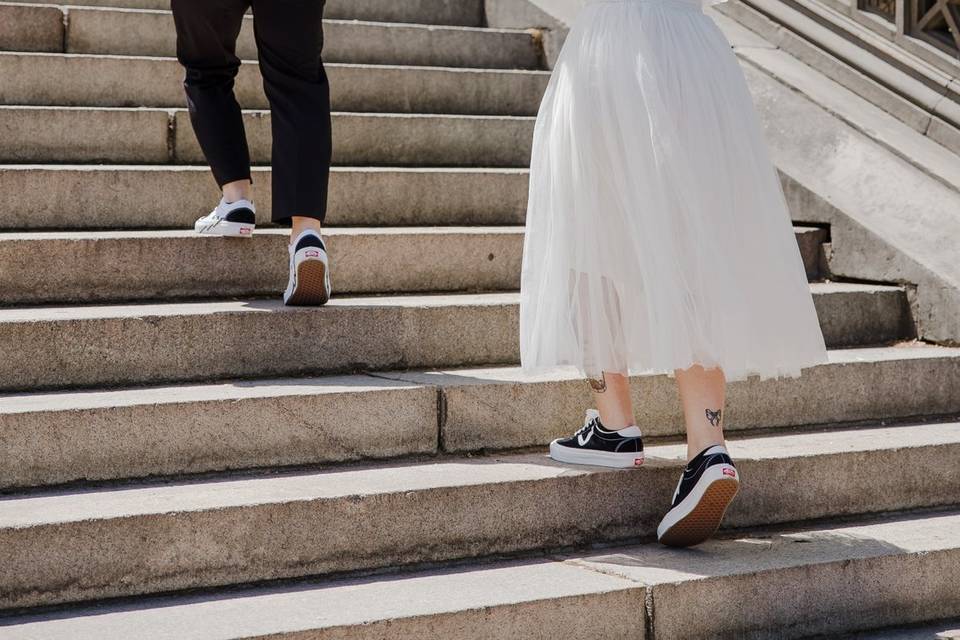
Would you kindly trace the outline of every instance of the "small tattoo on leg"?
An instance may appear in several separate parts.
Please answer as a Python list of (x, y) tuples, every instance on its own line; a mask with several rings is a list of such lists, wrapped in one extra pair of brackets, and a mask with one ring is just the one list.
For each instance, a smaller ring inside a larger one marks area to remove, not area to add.
[(607, 386), (605, 380), (605, 378), (602, 373), (600, 379), (589, 378), (588, 381), (590, 385), (594, 392), (599, 393), (603, 393), (607, 390)]
[(712, 411), (709, 409), (705, 410), (706, 417), (709, 423), (713, 426), (720, 426), (721, 420), (721, 409), (717, 409), (716, 411)]

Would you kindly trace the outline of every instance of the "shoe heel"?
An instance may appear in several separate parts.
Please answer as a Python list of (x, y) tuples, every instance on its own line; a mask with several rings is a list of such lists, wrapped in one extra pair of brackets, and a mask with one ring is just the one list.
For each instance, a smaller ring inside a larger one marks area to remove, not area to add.
[(327, 265), (320, 259), (309, 259), (300, 263), (297, 267), (297, 286), (285, 304), (292, 306), (322, 306), (330, 300), (326, 285), (326, 273)]

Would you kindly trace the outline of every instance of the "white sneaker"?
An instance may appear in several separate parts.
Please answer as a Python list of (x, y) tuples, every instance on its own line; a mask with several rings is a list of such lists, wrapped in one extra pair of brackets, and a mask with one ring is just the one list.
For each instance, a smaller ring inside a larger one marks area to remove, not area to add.
[(227, 237), (251, 237), (255, 228), (255, 208), (252, 202), (244, 199), (238, 200), (232, 203), (228, 203), (222, 198), (216, 208), (208, 215), (198, 219), (195, 224), (195, 231), (200, 234)]
[(306, 229), (289, 245), (290, 265), (290, 274), (287, 288), (284, 294), (284, 304), (292, 306), (320, 306), (326, 304), (331, 295), (331, 282), (328, 256), (322, 239), (316, 231)]

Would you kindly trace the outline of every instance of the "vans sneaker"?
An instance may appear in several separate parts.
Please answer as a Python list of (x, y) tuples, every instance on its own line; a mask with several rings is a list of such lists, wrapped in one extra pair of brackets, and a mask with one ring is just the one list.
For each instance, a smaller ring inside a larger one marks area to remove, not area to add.
[(550, 445), (550, 457), (560, 462), (624, 468), (642, 465), (644, 459), (643, 446), (641, 430), (635, 425), (616, 431), (607, 430), (602, 425), (598, 411), (592, 409), (587, 411), (584, 426), (569, 438), (554, 440)]
[(291, 306), (318, 306), (326, 304), (331, 294), (331, 282), (328, 257), (323, 240), (315, 230), (305, 230), (289, 245), (290, 265), (290, 274), (287, 288), (284, 294), (284, 303)]
[(681, 478), (674, 495), (671, 508), (660, 523), (657, 534), (660, 542), (669, 546), (686, 547), (698, 544), (706, 540), (716, 532), (729, 505), (739, 490), (739, 475), (725, 447), (721, 445), (714, 445), (704, 450), (689, 462)]
[(256, 217), (253, 203), (244, 199), (238, 200), (232, 203), (228, 203), (222, 198), (216, 208), (208, 215), (198, 219), (195, 224), (195, 231), (200, 234), (227, 237), (251, 237), (255, 228)]

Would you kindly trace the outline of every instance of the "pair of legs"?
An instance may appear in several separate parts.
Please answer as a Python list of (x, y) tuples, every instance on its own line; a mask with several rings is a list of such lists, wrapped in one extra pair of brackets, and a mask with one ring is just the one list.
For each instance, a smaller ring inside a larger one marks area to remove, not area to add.
[[(684, 414), (687, 437), (687, 457), (688, 461), (710, 446), (724, 444), (722, 416), (724, 408), (726, 382), (722, 369), (706, 369), (698, 365), (685, 370), (677, 370), (675, 374)], [(602, 380), (591, 381), (597, 408), (604, 427), (613, 430), (619, 430), (635, 424), (628, 378), (622, 374), (604, 373)]]
[(184, 84), (193, 129), (227, 203), (253, 199), (250, 160), (241, 110), (232, 89), (241, 65), (235, 47), (247, 9), (251, 9), (264, 90), (270, 105), (273, 147), (272, 156), (273, 223), (293, 228), (292, 238), (309, 228), (319, 232), (326, 213), (332, 147), (329, 85), (321, 57), (323, 42), (323, 0), (219, 0), (215, 2), (192, 0), (171, 0), (177, 33), (177, 56), (187, 73)]

